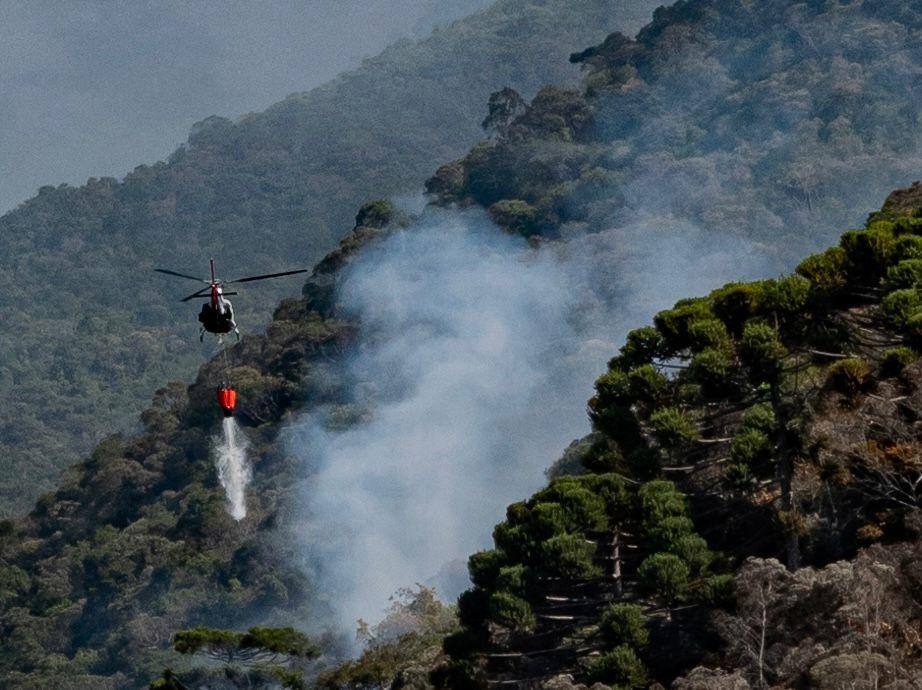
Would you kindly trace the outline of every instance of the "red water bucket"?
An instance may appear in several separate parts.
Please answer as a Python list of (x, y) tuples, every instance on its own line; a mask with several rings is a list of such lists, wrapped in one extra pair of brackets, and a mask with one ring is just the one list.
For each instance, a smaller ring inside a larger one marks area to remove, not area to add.
[(232, 415), (236, 404), (237, 393), (233, 388), (227, 387), (218, 388), (217, 395), (217, 400), (225, 416), (228, 417)]

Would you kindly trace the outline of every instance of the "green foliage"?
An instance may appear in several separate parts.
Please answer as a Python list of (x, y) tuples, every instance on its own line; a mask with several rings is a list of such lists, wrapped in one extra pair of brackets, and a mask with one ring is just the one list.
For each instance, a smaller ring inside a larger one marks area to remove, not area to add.
[(840, 245), (845, 252), (846, 260), (846, 270), (849, 277), (859, 281), (868, 281), (875, 282), (880, 279), (889, 264), (895, 249), (895, 240), (892, 230), (892, 224), (884, 222), (870, 227), (866, 230), (857, 230), (846, 232), (841, 236)]
[(468, 562), (468, 569), (471, 580), (476, 587), (489, 588), (495, 581), (499, 574), (500, 570), (506, 563), (506, 556), (502, 551), (494, 549), (495, 550), (481, 551), (470, 556)]
[(689, 332), (692, 351), (699, 352), (708, 348), (724, 352), (728, 351), (731, 346), (731, 339), (726, 327), (722, 321), (716, 318), (702, 318), (692, 322), (689, 327)]
[(719, 574), (706, 577), (694, 591), (694, 599), (699, 602), (708, 606), (727, 608), (731, 608), (735, 601), (735, 577), (731, 574)]
[(846, 396), (851, 397), (857, 395), (862, 389), (870, 373), (870, 367), (866, 361), (859, 358), (846, 358), (836, 362), (829, 367), (827, 373), (827, 382), (830, 387)]
[(701, 576), (711, 564), (714, 559), (714, 555), (709, 549), (706, 541), (697, 534), (688, 533), (675, 539), (670, 546), (670, 551), (676, 554), (689, 566), (691, 576)]
[(758, 313), (762, 306), (763, 294), (763, 283), (732, 283), (711, 293), (711, 302), (713, 311), (724, 323), (731, 333), (739, 334), (747, 321)]
[(750, 429), (759, 431), (767, 435), (771, 435), (775, 431), (777, 422), (774, 411), (769, 403), (760, 403), (752, 406), (744, 412), (741, 422), (741, 426), (745, 429)]
[(588, 542), (582, 534), (563, 534), (551, 538), (541, 543), (541, 565), (549, 574), (576, 579), (590, 579), (601, 575), (601, 569), (594, 563), (595, 545)]
[(258, 649), (291, 657), (310, 658), (320, 655), (320, 650), (316, 643), (303, 633), (290, 627), (279, 628), (259, 627), (252, 627), (239, 639), (239, 648), (244, 649)]
[(685, 594), (688, 584), (689, 568), (681, 558), (672, 553), (656, 553), (645, 558), (638, 569), (638, 582), (643, 590), (653, 595), (668, 607), (673, 606)]
[(647, 523), (644, 542), (645, 546), (655, 551), (674, 552), (683, 538), (693, 533), (694, 525), (691, 519), (686, 516), (670, 516), (654, 523)]
[(794, 322), (803, 316), (810, 296), (811, 284), (809, 280), (796, 274), (775, 280), (766, 280), (761, 283), (761, 309), (763, 314), (771, 315), (784, 322)]
[(734, 437), (730, 445), (730, 458), (735, 465), (745, 465), (754, 471), (758, 471), (766, 466), (772, 460), (773, 446), (771, 439), (763, 431), (753, 428), (745, 428)]
[(888, 268), (886, 276), (886, 283), (889, 289), (893, 290), (908, 289), (918, 289), (922, 284), (922, 258), (906, 259)]
[(715, 397), (725, 394), (732, 389), (732, 381), (734, 370), (734, 363), (730, 355), (725, 350), (708, 347), (694, 356), (689, 365), (688, 377), (699, 385), (702, 393), (708, 397)]
[(893, 249), (892, 261), (899, 263), (906, 260), (913, 260), (922, 259), (922, 236), (917, 234), (913, 235), (904, 235), (897, 236)]
[(630, 395), (635, 402), (650, 405), (655, 404), (665, 392), (668, 386), (668, 380), (653, 365), (647, 364), (631, 370), (628, 375)]
[(528, 581), (528, 573), (527, 569), (524, 565), (518, 564), (511, 566), (503, 567), (499, 573), (495, 583), (495, 588), (501, 590), (507, 591), (521, 597), (525, 597)]
[(833, 247), (822, 253), (811, 255), (797, 266), (796, 273), (810, 281), (810, 297), (818, 303), (823, 303), (839, 293), (845, 288), (847, 280), (845, 265), (846, 259), (845, 250), (840, 247)]
[(594, 404), (596, 408), (602, 410), (616, 406), (626, 406), (630, 401), (630, 394), (631, 384), (629, 374), (619, 370), (609, 370), (595, 382), (596, 395)]
[(591, 663), (587, 671), (587, 675), (590, 682), (606, 683), (619, 690), (629, 690), (646, 687), (647, 683), (646, 669), (634, 650), (629, 645), (620, 645), (602, 655)]
[(458, 598), (458, 615), (460, 623), (467, 629), (474, 630), (481, 628), (484, 622), (490, 616), (490, 592), (480, 588), (465, 590)]
[(611, 605), (604, 610), (600, 619), (599, 631), (606, 643), (613, 646), (626, 645), (634, 649), (646, 646), (649, 641), (649, 633), (647, 621), (641, 606), (631, 603), (617, 603)]
[(880, 364), (881, 374), (886, 377), (894, 377), (900, 375), (905, 367), (917, 360), (919, 356), (917, 352), (911, 348), (907, 347), (899, 347), (885, 350)]
[(488, 210), (492, 219), (496, 224), (513, 232), (528, 237), (539, 233), (541, 229), (539, 212), (535, 207), (520, 199), (504, 199), (492, 204)]
[(243, 634), (232, 631), (212, 629), (202, 626), (198, 626), (194, 628), (176, 633), (173, 640), (173, 649), (182, 654), (194, 654), (204, 650), (227, 651), (232, 651), (239, 648)]
[(644, 483), (638, 490), (639, 505), (641, 518), (646, 525), (655, 525), (670, 517), (686, 515), (687, 509), (687, 499), (677, 488), (674, 483), (666, 480), (655, 480)]
[(648, 326), (630, 331), (627, 335), (625, 344), (620, 350), (620, 360), (626, 369), (650, 364), (658, 355), (662, 346), (663, 337), (656, 328)]
[(362, 205), (355, 218), (355, 226), (362, 227), (383, 228), (390, 224), (398, 215), (398, 211), (394, 204), (388, 200), (373, 200)]
[(713, 317), (706, 299), (691, 299), (678, 302), (671, 310), (662, 311), (655, 315), (654, 320), (655, 327), (662, 337), (663, 346), (671, 352), (676, 352), (686, 349), (692, 345), (691, 325), (696, 321), (702, 321)]
[(534, 614), (528, 602), (520, 597), (506, 591), (498, 591), (490, 595), (489, 602), (489, 613), (490, 619), (497, 624), (518, 631), (526, 631), (534, 627), (535, 623)]
[(754, 321), (746, 324), (742, 336), (739, 350), (741, 359), (748, 369), (751, 380), (755, 382), (770, 382), (778, 377), (786, 351), (780, 340), (778, 332), (775, 328), (763, 322)]
[(662, 447), (668, 449), (676, 449), (684, 447), (698, 439), (699, 435), (697, 427), (686, 411), (676, 407), (666, 407), (657, 410), (651, 415), (649, 421), (652, 433)]
[(900, 329), (906, 328), (910, 320), (917, 312), (922, 311), (922, 298), (918, 289), (914, 288), (895, 290), (885, 296), (881, 303), (881, 309), (884, 316), (895, 328)]

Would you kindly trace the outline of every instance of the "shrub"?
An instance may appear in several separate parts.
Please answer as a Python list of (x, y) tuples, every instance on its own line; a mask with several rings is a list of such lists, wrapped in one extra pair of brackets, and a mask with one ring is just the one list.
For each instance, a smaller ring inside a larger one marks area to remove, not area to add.
[(662, 344), (669, 352), (674, 353), (686, 349), (691, 345), (690, 324), (694, 321), (712, 316), (707, 301), (701, 298), (679, 301), (672, 309), (659, 312), (654, 318), (654, 323), (663, 340)]
[(534, 543), (527, 529), (522, 525), (513, 525), (507, 522), (497, 524), (493, 532), (493, 537), (495, 545), (507, 554), (512, 561), (527, 560), (534, 549)]
[(610, 370), (595, 381), (596, 399), (595, 405), (598, 409), (602, 409), (613, 406), (630, 405), (630, 378), (626, 372), (615, 370)]
[(517, 631), (527, 631), (535, 626), (535, 616), (529, 603), (520, 597), (505, 591), (498, 591), (489, 596), (489, 619), (499, 625)]
[(460, 623), (465, 627), (471, 629), (476, 629), (481, 627), (489, 615), (490, 599), (490, 593), (480, 588), (474, 588), (465, 591), (458, 597), (458, 615)]
[(747, 323), (744, 329), (740, 346), (740, 357), (749, 370), (750, 378), (753, 382), (763, 382), (773, 380), (781, 370), (781, 360), (787, 352), (781, 343), (777, 330), (766, 323), (756, 321)]
[(631, 395), (635, 401), (647, 404), (653, 404), (662, 396), (668, 386), (668, 380), (651, 363), (631, 370), (629, 374), (629, 384)]
[(769, 462), (772, 457), (773, 445), (769, 437), (760, 430), (751, 428), (743, 430), (732, 439), (730, 446), (730, 457), (734, 464), (747, 466), (755, 470)]
[(840, 292), (846, 285), (845, 261), (846, 257), (845, 251), (840, 247), (833, 247), (821, 253), (809, 256), (799, 264), (794, 272), (810, 281), (810, 296), (814, 301), (823, 302)]
[(922, 308), (922, 299), (918, 290), (910, 288), (893, 291), (884, 297), (881, 304), (881, 311), (890, 324), (899, 329), (905, 328), (912, 316)]
[(700, 436), (697, 427), (686, 412), (676, 407), (666, 407), (655, 411), (650, 417), (650, 425), (654, 436), (661, 446), (668, 449), (680, 448), (694, 442)]
[(776, 425), (776, 418), (771, 405), (764, 403), (759, 403), (747, 409), (744, 413), (741, 422), (742, 427), (746, 429), (755, 429), (767, 435), (774, 433)]
[(689, 567), (692, 575), (698, 576), (707, 570), (714, 558), (713, 552), (709, 549), (706, 541), (699, 534), (691, 533), (678, 538), (672, 546), (671, 551), (681, 558)]
[(730, 348), (731, 342), (730, 336), (724, 323), (716, 318), (701, 318), (690, 323), (689, 332), (692, 351), (700, 351), (710, 347), (725, 351)]
[(918, 354), (912, 349), (908, 347), (896, 347), (885, 351), (880, 364), (881, 374), (886, 377), (894, 377), (900, 375), (904, 367), (918, 359)]
[(690, 363), (687, 375), (700, 386), (700, 392), (704, 395), (710, 397), (716, 397), (726, 393), (731, 386), (731, 377), (733, 369), (733, 363), (726, 351), (708, 347), (697, 354)]
[(891, 228), (883, 226), (877, 226), (872, 229), (860, 231), (850, 231), (843, 234), (840, 240), (840, 246), (844, 249), (846, 256), (846, 271), (850, 277), (860, 280), (876, 281), (880, 278), (890, 261), (895, 248), (895, 240)]
[(610, 473), (590, 476), (584, 478), (585, 485), (597, 496), (603, 501), (606, 514), (611, 522), (621, 522), (632, 510), (632, 494), (627, 491), (625, 479), (618, 475)]
[(487, 209), (493, 221), (498, 225), (511, 231), (527, 237), (540, 232), (540, 213), (535, 207), (522, 200), (516, 199), (504, 199), (493, 204)]
[(582, 534), (565, 534), (553, 537), (543, 542), (540, 547), (541, 553), (541, 566), (552, 574), (564, 577), (579, 579), (588, 579), (596, 577), (602, 574), (600, 568), (593, 561), (595, 554), (595, 545), (587, 541)]
[(705, 605), (726, 608), (732, 607), (735, 602), (735, 580), (732, 574), (709, 575), (694, 592), (695, 600)]
[(764, 313), (775, 315), (784, 321), (791, 321), (802, 317), (810, 294), (810, 281), (797, 274), (774, 280), (767, 280), (762, 283), (762, 289), (761, 306)]
[(495, 589), (502, 590), (524, 597), (526, 593), (528, 574), (527, 568), (523, 565), (520, 564), (501, 568), (495, 582)]
[(732, 333), (739, 333), (746, 321), (757, 314), (760, 310), (762, 298), (762, 283), (731, 283), (711, 293), (711, 300), (713, 312), (720, 318)]
[(641, 520), (646, 524), (655, 524), (673, 516), (684, 516), (687, 512), (687, 503), (686, 498), (670, 480), (655, 480), (644, 483), (638, 491), (638, 495)]
[(599, 531), (607, 528), (607, 519), (604, 500), (588, 487), (592, 485), (583, 478), (573, 477), (563, 477), (553, 481), (547, 488), (536, 494), (533, 500), (537, 502), (549, 501), (558, 503), (563, 509), (565, 514), (568, 531), (579, 530)]
[(827, 383), (833, 389), (847, 396), (852, 397), (858, 394), (863, 387), (870, 373), (870, 366), (861, 358), (846, 358), (838, 361), (829, 367), (827, 374)]
[(500, 570), (507, 561), (506, 556), (502, 551), (494, 549), (495, 550), (482, 551), (474, 554), (469, 557), (468, 564), (468, 569), (471, 581), (477, 586), (485, 588), (491, 588), (496, 579), (499, 574)]
[(662, 345), (663, 338), (656, 328), (648, 326), (630, 331), (626, 337), (626, 343), (620, 350), (622, 360), (627, 368), (636, 367), (651, 363), (658, 354)]
[(646, 687), (647, 679), (645, 667), (632, 648), (626, 645), (620, 645), (611, 651), (604, 654), (592, 661), (588, 669), (587, 674), (589, 681), (609, 684), (616, 688), (625, 690)]
[(617, 603), (609, 606), (603, 613), (600, 620), (599, 630), (606, 643), (614, 646), (621, 645), (637, 648), (647, 645), (649, 641), (649, 632), (646, 618), (640, 605), (628, 603)]
[(886, 279), (887, 288), (893, 290), (912, 288), (916, 288), (922, 284), (922, 259), (906, 259), (892, 266), (887, 270)]
[(639, 584), (643, 590), (653, 595), (668, 607), (672, 607), (684, 594), (688, 586), (689, 568), (677, 555), (669, 553), (656, 553), (644, 559), (638, 570)]
[(599, 453), (590, 452), (582, 458), (581, 463), (586, 470), (597, 474), (602, 474), (617, 471), (622, 468), (624, 460), (622, 454), (616, 448)]
[(562, 506), (555, 502), (543, 501), (535, 504), (531, 509), (530, 518), (527, 527), (530, 537), (536, 542), (577, 528), (576, 524), (571, 520)]
[(364, 226), (376, 228), (383, 228), (390, 224), (398, 214), (397, 208), (388, 200), (375, 200), (364, 203), (356, 215), (355, 222), (356, 226)]
[(893, 261), (899, 262), (911, 259), (922, 259), (922, 237), (915, 235), (902, 235), (897, 238), (894, 244), (892, 257)]
[(667, 517), (654, 523), (646, 523), (645, 545), (649, 548), (657, 551), (674, 552), (681, 539), (693, 533), (694, 525), (691, 519), (683, 515)]

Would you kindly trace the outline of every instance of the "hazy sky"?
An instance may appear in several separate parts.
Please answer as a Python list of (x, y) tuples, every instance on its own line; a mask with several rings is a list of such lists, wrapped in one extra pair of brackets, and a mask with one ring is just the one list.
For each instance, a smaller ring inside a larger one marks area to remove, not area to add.
[(354, 66), (401, 36), (424, 36), (433, 25), (490, 4), (491, 0), (287, 0), (261, 2), (236, 0), (185, 2), (174, 0), (100, 1), (0, 0), (0, 213), (32, 195), (41, 184), (82, 183), (90, 176), (121, 176), (136, 165), (162, 159), (185, 139), (191, 124), (211, 114), (233, 116), (262, 109), (290, 93), (309, 89)]

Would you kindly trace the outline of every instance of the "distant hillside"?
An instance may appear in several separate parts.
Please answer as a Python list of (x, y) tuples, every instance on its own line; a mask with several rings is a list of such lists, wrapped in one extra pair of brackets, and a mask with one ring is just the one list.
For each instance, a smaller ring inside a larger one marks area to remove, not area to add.
[[(546, 83), (569, 83), (575, 75), (565, 55), (617, 28), (634, 29), (645, 21), (656, 2), (600, 0), (502, 0), (490, 8), (441, 29), (422, 42), (403, 41), (323, 87), (292, 96), (263, 112), (237, 120), (211, 117), (193, 127), (188, 143), (164, 162), (139, 167), (122, 180), (91, 179), (84, 187), (43, 187), (35, 197), (0, 219), (0, 307), (5, 317), (0, 342), (0, 452), (6, 460), (0, 484), (0, 515), (23, 510), (105, 432), (129, 428), (151, 391), (166, 380), (191, 376), (202, 356), (195, 339), (194, 308), (174, 302), (186, 287), (151, 274), (152, 266), (165, 264), (186, 272), (201, 273), (212, 255), (225, 275), (312, 264), (334, 246), (355, 208), (370, 196), (417, 191), (436, 165), (459, 154), (477, 138), (487, 94), (508, 84), (530, 94)], [(297, 289), (289, 281), (243, 293), (237, 304), (244, 330), (259, 331), (278, 298)]]
[(652, 21), (634, 39), (618, 34), (570, 57), (584, 68), (585, 83), (579, 91), (544, 91), (529, 104), (514, 92), (496, 93), (488, 125), (495, 135), (456, 163), (444, 167), (429, 185), (446, 200), (475, 202), (491, 209), (497, 221), (523, 234), (552, 237), (615, 229), (632, 233), (635, 244), (680, 221), (723, 236), (751, 239), (776, 271), (790, 266), (800, 255), (831, 242), (842, 227), (860, 223), (864, 213), (894, 188), (916, 174), (922, 162), (922, 142), (919, 138), (922, 98), (922, 59), (916, 45), (922, 33), (922, 8), (912, 2), (864, 2), (798, 3), (781, 0), (745, 4), (727, 0), (687, 0), (657, 10)]

